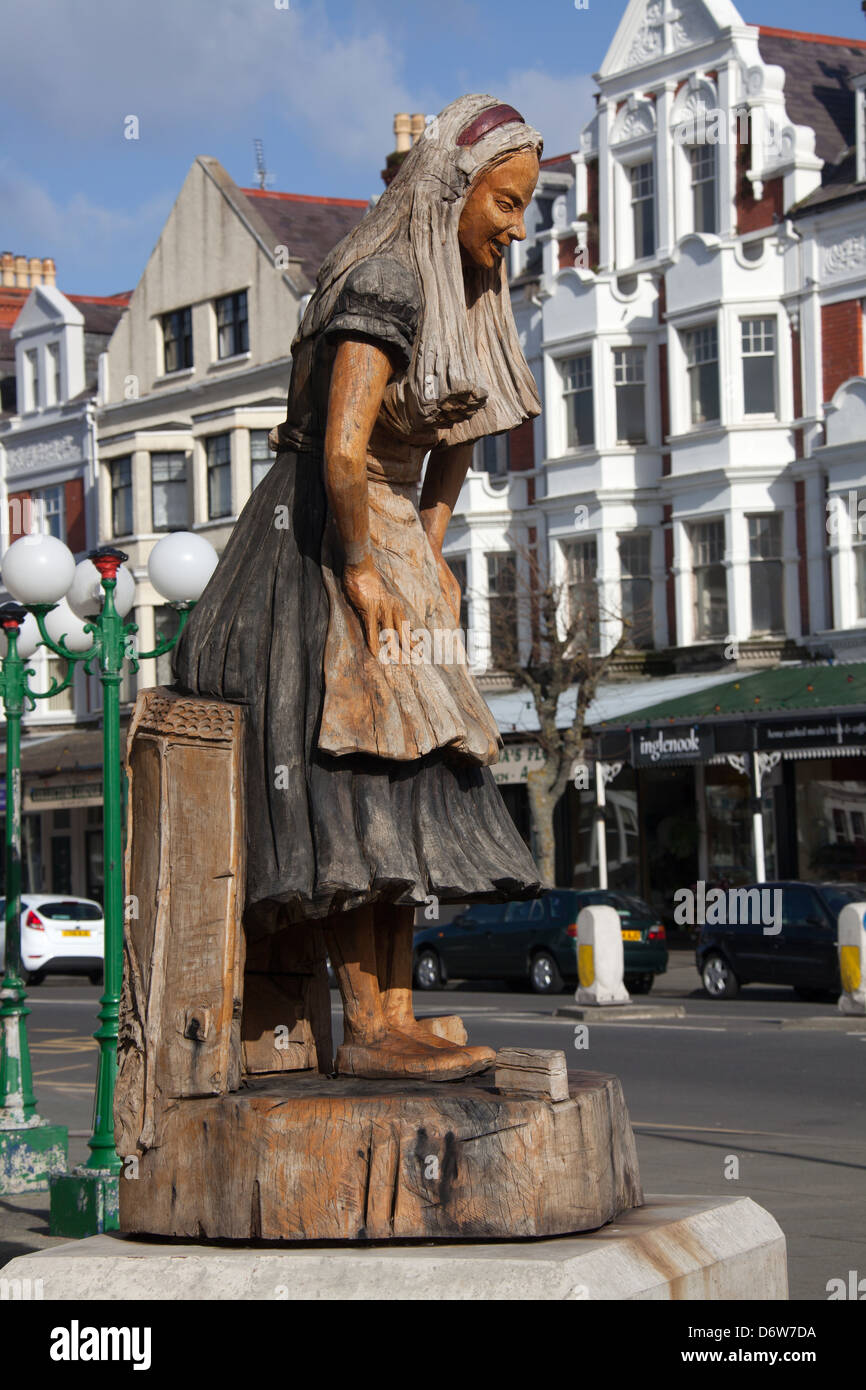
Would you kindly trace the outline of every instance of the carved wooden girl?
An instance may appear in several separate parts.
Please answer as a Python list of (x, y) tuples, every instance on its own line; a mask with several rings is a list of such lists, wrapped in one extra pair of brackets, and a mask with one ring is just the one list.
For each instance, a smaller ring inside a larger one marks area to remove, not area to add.
[[(504, 265), (505, 247), (524, 236), (523, 214), (537, 182), (542, 140), (514, 109), (478, 95), (460, 98), (435, 118), (375, 207), (325, 261), (295, 343), (287, 419), (276, 432), (277, 460), (248, 503), (177, 649), (176, 673), (182, 689), (246, 705), (248, 836), (247, 904), (280, 903), (291, 920), (320, 922), (344, 1003), (345, 1040), (337, 1055), (337, 1071), (355, 1076), (454, 1079), (486, 1068), (495, 1054), (486, 1047), (456, 1047), (414, 1019), (411, 998), (413, 913), (433, 894), (442, 902), (535, 895), (539, 875), (506, 810), (490, 770), (501, 749), (497, 727), (451, 637), (459, 622), (460, 590), (441, 553), (445, 533), (478, 438), (513, 429), (539, 412), (538, 394), (517, 340)], [(417, 486), (429, 451), (419, 505)]]

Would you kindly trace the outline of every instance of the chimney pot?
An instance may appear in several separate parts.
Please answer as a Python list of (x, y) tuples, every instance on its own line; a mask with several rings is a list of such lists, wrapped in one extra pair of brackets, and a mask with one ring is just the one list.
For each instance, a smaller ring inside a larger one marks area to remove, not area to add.
[(22, 255), (16, 255), (14, 259), (15, 275), (15, 286), (22, 288), (27, 287), (28, 283), (28, 279), (27, 258)]
[(56, 283), (56, 267), (53, 258), (49, 257), (44, 257), (42, 264), (43, 283), (47, 286), (54, 286)]
[(412, 141), (413, 146), (423, 133), (426, 127), (426, 116), (422, 113), (416, 113), (411, 116), (410, 129)]
[(42, 260), (38, 257), (31, 257), (29, 261), (29, 283), (31, 287), (37, 286), (42, 284)]
[(406, 153), (411, 147), (412, 142), (411, 135), (411, 121), (408, 113), (398, 113), (394, 118), (395, 151), (399, 153)]
[(0, 282), (4, 286), (14, 286), (14, 258), (11, 252), (5, 251), (0, 258)]

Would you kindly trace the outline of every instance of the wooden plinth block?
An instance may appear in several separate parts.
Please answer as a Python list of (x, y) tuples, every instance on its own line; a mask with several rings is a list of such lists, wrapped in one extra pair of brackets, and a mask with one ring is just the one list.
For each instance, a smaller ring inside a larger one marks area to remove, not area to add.
[(142, 1154), (136, 1180), (121, 1182), (121, 1229), (130, 1233), (238, 1240), (507, 1239), (548, 1236), (598, 1228), (643, 1200), (632, 1131), (618, 1078), (597, 1073), (572, 1073), (568, 1100), (501, 1093), (483, 1078), (444, 1084), (329, 1078), (309, 1072), (250, 1080), (240, 1092), (180, 1101), (163, 1112), (158, 1146)]

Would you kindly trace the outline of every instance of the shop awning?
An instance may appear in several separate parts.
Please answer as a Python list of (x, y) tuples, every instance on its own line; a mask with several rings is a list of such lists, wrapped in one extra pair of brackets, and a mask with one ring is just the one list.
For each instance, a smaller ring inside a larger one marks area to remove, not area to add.
[(779, 667), (750, 675), (735, 673), (734, 678), (652, 704), (635, 707), (625, 718), (600, 722), (592, 731), (602, 742), (602, 757), (624, 759), (636, 766), (715, 761), (737, 752), (778, 752), (786, 758), (829, 757), (866, 752), (866, 663), (840, 663), (832, 665), (803, 665)]
[[(737, 672), (716, 672), (710, 675), (673, 676), (630, 682), (601, 684), (588, 710), (587, 726), (620, 722), (629, 716), (632, 710), (663, 700), (667, 702), (692, 695), (725, 682), (737, 679)], [(503, 735), (536, 733), (540, 727), (533, 699), (528, 691), (521, 690), (506, 694), (486, 696), (486, 701)], [(578, 687), (572, 687), (560, 697), (557, 710), (557, 727), (566, 729), (573, 720)]]

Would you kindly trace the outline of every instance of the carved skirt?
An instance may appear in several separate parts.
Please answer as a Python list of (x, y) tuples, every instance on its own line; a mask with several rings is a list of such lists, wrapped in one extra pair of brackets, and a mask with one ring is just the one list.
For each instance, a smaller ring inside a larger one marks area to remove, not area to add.
[[(538, 871), (502, 800), (487, 763), (496, 757), (496, 726), (466, 667), (458, 662), (429, 671), (398, 659), (392, 672), (363, 649), (357, 617), (346, 602), (330, 561), (336, 544), (324, 491), (322, 456), (284, 452), (252, 494), (174, 653), (175, 685), (184, 692), (241, 703), (246, 709), (247, 907), (267, 900), (285, 905), (290, 920), (326, 916), (378, 900), (417, 906), (432, 894), (444, 902), (535, 896), (540, 887)], [(454, 624), (439, 605), (438, 581), (420, 575), (417, 507), (408, 492), (370, 482), (370, 523), (377, 565), (404, 599), (412, 620)], [(332, 751), (342, 747), (369, 748), (371, 735), (386, 754)]]

